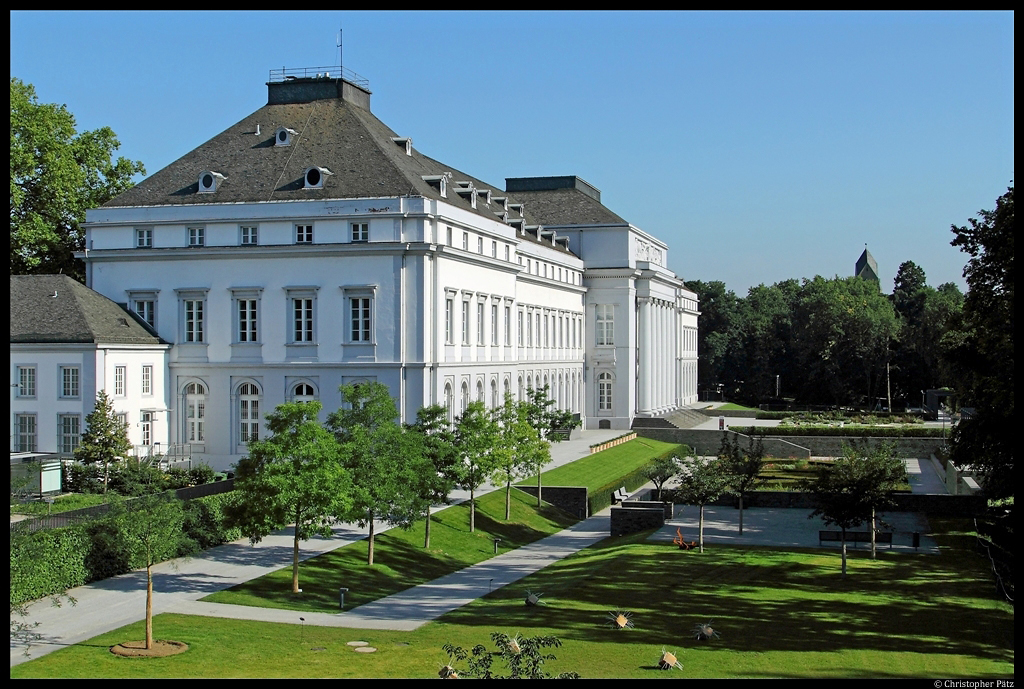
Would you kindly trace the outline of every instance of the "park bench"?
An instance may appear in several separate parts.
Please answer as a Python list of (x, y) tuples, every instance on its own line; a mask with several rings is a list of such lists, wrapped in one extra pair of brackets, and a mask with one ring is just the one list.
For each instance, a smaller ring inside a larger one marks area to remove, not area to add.
[(612, 495), (612, 504), (620, 503), (628, 499), (629, 495), (624, 486), (616, 490)]
[[(871, 531), (850, 531), (846, 533), (846, 541), (855, 545), (858, 543), (871, 543)], [(834, 542), (839, 543), (843, 540), (841, 531), (833, 531), (819, 530), (819, 546), (824, 542)], [(891, 550), (892, 545), (892, 538), (893, 534), (890, 532), (875, 532), (875, 544), (888, 544)]]

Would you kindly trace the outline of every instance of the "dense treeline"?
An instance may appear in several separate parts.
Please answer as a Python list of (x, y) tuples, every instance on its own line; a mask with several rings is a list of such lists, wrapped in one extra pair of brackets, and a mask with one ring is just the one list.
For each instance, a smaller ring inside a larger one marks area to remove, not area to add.
[(745, 298), (739, 297), (721, 282), (688, 281), (686, 285), (697, 293), (700, 300), (698, 377), (701, 390), (721, 391), (727, 398), (757, 404), (778, 397), (794, 398), (801, 403), (872, 406), (880, 399), (892, 398), (894, 408), (920, 405), (921, 390), (943, 386), (949, 376), (940, 357), (940, 341), (951, 315), (961, 311), (964, 297), (956, 285), (950, 282), (935, 288), (927, 285), (924, 271), (910, 260), (900, 266), (891, 296), (881, 292), (877, 283), (856, 277), (789, 280), (750, 288)]

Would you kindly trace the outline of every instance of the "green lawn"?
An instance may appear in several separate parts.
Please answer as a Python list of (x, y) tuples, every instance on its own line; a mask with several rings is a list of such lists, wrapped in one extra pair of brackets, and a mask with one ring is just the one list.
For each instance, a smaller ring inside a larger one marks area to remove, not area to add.
[(499, 553), (507, 552), (567, 528), (578, 520), (547, 504), (538, 510), (535, 497), (513, 490), (511, 522), (504, 522), (504, 491), (496, 491), (477, 499), (476, 532), (469, 533), (469, 503), (453, 506), (432, 515), (431, 549), (423, 549), (425, 521), (421, 520), (408, 530), (393, 529), (376, 536), (373, 567), (366, 565), (367, 541), (363, 540), (302, 562), (299, 571), (301, 595), (291, 594), (291, 563), (272, 573), (206, 597), (204, 601), (309, 611), (334, 612), (338, 611), (338, 587), (347, 587), (346, 608), (354, 607), (445, 575), (494, 556), (493, 538), (501, 538)]
[[(163, 659), (133, 660), (115, 657), (106, 650), (111, 644), (143, 637), (143, 623), (133, 624), (11, 669), (11, 678), (46, 677), (162, 678), (167, 677), (434, 677), (446, 658), (440, 647), (447, 641), (467, 648), (488, 641), (492, 630), (521, 635), (554, 634), (564, 643), (548, 667), (553, 671), (575, 670), (585, 678), (808, 678), (934, 677), (1012, 678), (1014, 670), (1013, 607), (995, 599), (986, 563), (971, 551), (972, 536), (954, 531), (965, 524), (932, 519), (942, 551), (939, 556), (883, 552), (874, 562), (861, 552), (851, 554), (848, 578), (840, 578), (839, 553), (819, 550), (778, 550), (711, 545), (704, 554), (680, 551), (672, 545), (645, 543), (642, 535), (610, 539), (410, 633), (318, 628), (164, 614), (154, 618), (155, 636), (191, 643), (188, 653)], [(608, 612), (618, 609), (631, 610), (636, 628), (617, 632), (606, 624)], [(708, 642), (695, 641), (688, 632), (694, 624), (711, 620), (722, 637)], [(684, 669), (660, 672), (654, 666), (663, 648), (676, 652)], [(521, 601), (524, 589), (543, 593), (544, 605), (528, 609)], [(360, 655), (344, 644), (365, 639), (379, 651)]]
[(714, 408), (715, 411), (721, 410), (732, 411), (758, 411), (758, 409), (745, 406), (733, 403), (727, 403)]
[[(677, 444), (667, 443), (645, 438), (638, 438), (542, 473), (542, 486), (584, 486), (593, 491), (615, 481), (664, 453), (679, 447)], [(536, 476), (522, 482), (522, 485), (536, 485)]]
[(37, 516), (43, 516), (95, 506), (107, 502), (107, 496), (100, 494), (84, 494), (70, 493), (56, 497), (51, 507), (45, 501), (35, 501), (11, 505), (11, 514), (23, 514)]

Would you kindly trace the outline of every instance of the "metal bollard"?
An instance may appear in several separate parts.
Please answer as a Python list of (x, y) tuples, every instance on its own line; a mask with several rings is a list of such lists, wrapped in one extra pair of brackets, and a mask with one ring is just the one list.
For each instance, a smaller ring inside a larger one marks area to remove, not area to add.
[(345, 594), (350, 589), (341, 587), (339, 589), (339, 609), (343, 611), (344, 609), (344, 600)]

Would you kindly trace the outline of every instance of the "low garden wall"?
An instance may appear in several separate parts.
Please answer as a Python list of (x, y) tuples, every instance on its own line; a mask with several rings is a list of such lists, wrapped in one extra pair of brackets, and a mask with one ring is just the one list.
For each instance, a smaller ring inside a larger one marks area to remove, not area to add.
[(610, 448), (637, 438), (637, 433), (632, 432), (602, 443), (590, 446), (590, 455)]
[[(866, 439), (862, 437), (820, 436), (796, 436), (776, 437), (768, 435), (763, 438), (764, 446), (767, 456), (803, 458), (810, 456), (821, 456), (828, 457), (841, 456), (843, 443), (850, 444), (854, 442), (861, 443)], [(646, 428), (637, 430), (639, 436), (666, 442), (687, 444), (700, 455), (716, 455), (721, 445), (722, 432), (717, 430), (677, 429)], [(941, 438), (900, 437), (890, 438), (866, 437), (869, 446), (874, 447), (883, 442), (895, 442), (897, 455), (901, 457), (928, 458), (942, 443)], [(739, 440), (741, 449), (746, 447), (748, 437), (728, 430)]]
[(638, 532), (663, 526), (665, 522), (665, 510), (661, 507), (641, 507), (624, 506), (611, 508), (610, 531), (610, 536), (619, 536)]
[[(976, 495), (951, 495), (896, 493), (892, 496), (896, 506), (886, 511), (903, 512), (917, 512), (930, 516), (953, 517), (969, 517), (984, 513), (987, 507), (987, 501), (984, 497)], [(743, 507), (814, 509), (815, 505), (811, 493), (793, 491), (755, 491), (746, 495)], [(728, 495), (710, 504), (714, 506), (721, 506), (738, 508), (738, 496)]]

